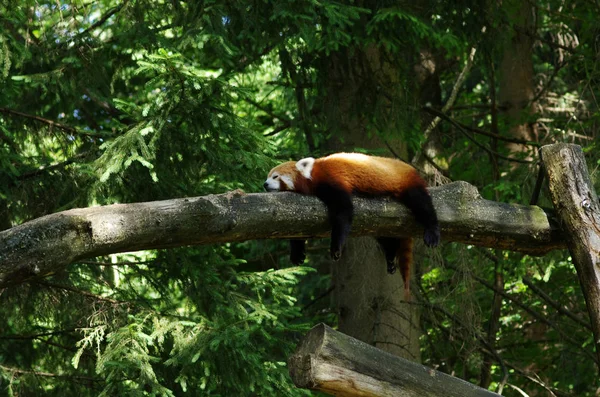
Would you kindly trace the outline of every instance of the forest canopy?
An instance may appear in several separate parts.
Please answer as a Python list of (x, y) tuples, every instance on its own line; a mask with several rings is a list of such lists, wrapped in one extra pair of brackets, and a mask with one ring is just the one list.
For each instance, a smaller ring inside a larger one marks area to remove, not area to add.
[[(350, 151), (399, 158), (414, 165), (433, 186), (464, 180), (477, 187), (484, 198), (498, 202), (530, 204), (540, 166), (538, 148), (557, 141), (581, 145), (597, 192), (600, 161), (600, 55), (599, 2), (521, 1), (408, 2), (103, 0), (0, 2), (0, 232), (58, 211), (120, 203), (134, 203), (226, 193), (236, 189), (259, 193), (270, 168), (283, 161)], [(349, 244), (345, 257), (362, 264), (354, 274), (362, 288), (341, 288), (348, 263), (332, 263), (328, 257), (327, 240), (310, 241), (305, 265), (291, 266), (285, 240), (262, 240), (113, 254), (77, 261), (51, 274), (0, 290), (0, 395), (158, 395), (287, 396), (312, 395), (293, 386), (286, 363), (302, 334), (320, 321), (361, 338), (347, 316), (361, 303), (372, 320), (362, 321), (371, 344), (505, 395), (595, 396), (598, 388), (598, 363), (587, 311), (569, 251), (557, 249), (541, 257), (447, 241), (433, 251), (416, 242), (412, 303), (401, 302), (407, 322), (380, 332), (388, 302), (401, 297), (402, 285), (383, 270), (387, 286), (367, 281), (367, 262), (375, 262), (376, 249), (362, 241)], [(376, 299), (352, 302), (362, 289), (380, 293)], [(553, 207), (545, 188), (536, 204), (546, 209)], [(407, 339), (385, 335), (391, 329)]]

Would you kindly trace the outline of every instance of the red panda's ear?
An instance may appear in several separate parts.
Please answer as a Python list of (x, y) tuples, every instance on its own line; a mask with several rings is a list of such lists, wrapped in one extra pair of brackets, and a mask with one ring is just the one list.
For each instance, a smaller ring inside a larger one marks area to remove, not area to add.
[(299, 160), (296, 164), (296, 168), (301, 174), (303, 176), (307, 179), (311, 179), (312, 170), (314, 165), (315, 159), (311, 157), (310, 157)]

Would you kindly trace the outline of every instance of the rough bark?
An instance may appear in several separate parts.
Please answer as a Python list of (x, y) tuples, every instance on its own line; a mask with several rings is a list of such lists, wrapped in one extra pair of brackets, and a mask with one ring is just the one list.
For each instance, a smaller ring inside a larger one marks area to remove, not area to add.
[(590, 318), (599, 362), (600, 362), (600, 205), (589, 176), (584, 156), (580, 146), (568, 144), (555, 144), (542, 147), (541, 151), (548, 178), (550, 194), (563, 228), (566, 242), (574, 262), (586, 302)]
[[(508, 0), (503, 3), (502, 7), (506, 9), (512, 23), (508, 28), (508, 33), (510, 40), (505, 40), (500, 68), (498, 100), (501, 105), (499, 115), (501, 120), (508, 128), (508, 135), (514, 138), (518, 138), (530, 141), (537, 141), (536, 124), (528, 119), (535, 111), (535, 105), (532, 101), (535, 95), (533, 59), (533, 50), (535, 26), (535, 9), (530, 2), (515, 0)], [(519, 152), (525, 150), (524, 146), (512, 143), (507, 143), (508, 149), (513, 152)]]
[[(389, 150), (390, 154), (406, 158), (406, 145), (398, 133), (402, 128), (402, 107), (398, 104), (403, 102), (398, 67), (381, 46), (371, 44), (341, 50), (325, 58), (326, 82), (327, 89), (324, 98), (324, 108), (331, 137), (320, 146), (327, 151), (353, 151), (357, 148), (376, 150)], [(333, 291), (333, 303), (337, 309), (339, 330), (358, 339), (376, 346), (390, 353), (420, 361), (419, 329), (418, 306), (406, 304), (403, 299), (403, 283), (399, 275), (389, 276), (386, 271), (386, 262), (378, 246), (372, 238), (353, 238), (349, 238), (340, 262), (331, 267)]]
[[(289, 193), (265, 193), (249, 194), (231, 192), (226, 194), (152, 202), (114, 205), (70, 210), (49, 215), (0, 232), (0, 287), (37, 275), (49, 274), (79, 259), (121, 252), (260, 239), (328, 236), (330, 232), (325, 206), (316, 198)], [(541, 256), (551, 250), (565, 247), (563, 238), (547, 213), (539, 207), (500, 203), (482, 199), (474, 187), (464, 182), (455, 183), (430, 189), (441, 225), (443, 241), (454, 241), (489, 247), (515, 250)], [(352, 235), (422, 236), (422, 231), (405, 207), (391, 200), (354, 198), (355, 214)]]
[(374, 238), (360, 237), (349, 240), (343, 255), (343, 261), (332, 266), (333, 279), (336, 280), (334, 293), (338, 311), (338, 329), (346, 334), (390, 353), (420, 363), (420, 348), (419, 339), (421, 332), (417, 310), (410, 303), (404, 300), (405, 293), (400, 272), (391, 275), (387, 273), (387, 267), (384, 256)]
[(498, 395), (462, 380), (421, 365), (390, 354), (344, 334), (336, 331), (323, 324), (319, 324), (309, 331), (289, 360), (290, 375), (296, 386), (320, 391), (337, 396), (368, 396), (437, 397), (441, 396), (456, 397), (489, 397)]

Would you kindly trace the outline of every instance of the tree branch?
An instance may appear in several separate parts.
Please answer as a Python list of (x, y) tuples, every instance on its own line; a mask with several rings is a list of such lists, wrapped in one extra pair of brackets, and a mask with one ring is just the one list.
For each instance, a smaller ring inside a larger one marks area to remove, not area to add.
[(63, 168), (67, 166), (76, 162), (77, 160), (87, 156), (92, 152), (87, 150), (86, 152), (80, 153), (75, 155), (69, 159), (62, 162), (40, 166), (38, 169), (21, 174), (16, 179), (20, 180), (24, 180), (38, 176), (43, 173), (45, 173), (59, 168)]
[(259, 103), (248, 97), (244, 97), (243, 100), (248, 103), (270, 116), (274, 119), (276, 119), (280, 120), (285, 123), (291, 124), (291, 120), (287, 117), (286, 116), (277, 114), (267, 107), (262, 105)]
[(122, 304), (127, 304), (127, 302), (123, 302), (91, 293), (90, 292), (75, 288), (71, 286), (63, 285), (39, 281), (37, 281), (37, 284), (50, 288), (60, 289), (74, 293), (97, 300), (108, 302), (115, 305)]
[[(113, 205), (70, 210), (48, 215), (0, 232), (0, 287), (52, 273), (77, 260), (121, 252), (260, 239), (277, 239), (324, 237), (331, 233), (325, 206), (316, 198), (290, 193), (268, 193), (248, 194), (236, 191), (224, 194), (153, 202)], [(535, 255), (542, 255), (554, 249), (564, 249), (564, 239), (548, 213), (538, 207), (494, 202), (482, 199), (476, 188), (464, 182), (455, 182), (444, 186), (430, 189), (440, 222), (443, 240), (524, 252)], [(355, 212), (352, 235), (422, 236), (422, 229), (403, 205), (388, 199), (354, 198)]]
[[(423, 107), (422, 109), (429, 112), (433, 114), (438, 114), (445, 119), (453, 125), (466, 137), (474, 144), (486, 152), (495, 156), (499, 159), (502, 159), (508, 161), (520, 163), (531, 164), (532, 161), (512, 158), (505, 156), (493, 151), (486, 146), (480, 143), (467, 133), (463, 127), (459, 123), (447, 116), (443, 113), (433, 109), (429, 107)], [(440, 115), (445, 115), (443, 117)]]
[[(461, 86), (472, 66), (477, 49), (476, 47), (472, 47), (468, 56), (467, 57), (467, 61), (458, 76), (453, 87), (450, 95), (446, 103), (442, 108), (442, 113), (448, 112), (446, 111), (453, 106), (458, 94), (458, 92)], [(429, 137), (430, 133), (434, 130), (441, 120), (440, 116), (436, 116), (427, 128), (424, 133), (425, 141)], [(483, 26), (482, 33), (485, 33), (486, 27)]]
[(600, 364), (599, 360), (590, 352), (584, 349), (580, 348), (581, 344), (580, 342), (572, 338), (555, 323), (550, 320), (542, 314), (534, 310), (512, 294), (507, 293), (504, 291), (499, 289), (494, 285), (482, 278), (473, 274), (470, 274), (471, 277), (484, 286), (489, 289), (500, 295), (505, 299), (510, 300), (537, 320), (553, 329), (560, 335), (562, 340), (569, 343), (573, 346), (580, 349), (585, 355), (597, 364)]
[(84, 380), (88, 382), (104, 382), (103, 379), (84, 376), (65, 374), (58, 374), (39, 371), (31, 370), (25, 370), (17, 368), (0, 365), (0, 369), (4, 371), (9, 372), (15, 374), (29, 374), (37, 376), (49, 377), (64, 378)]
[(540, 288), (534, 284), (532, 280), (527, 277), (522, 277), (523, 283), (527, 286), (537, 295), (556, 310), (559, 313), (571, 319), (580, 325), (586, 328), (591, 331), (592, 329), (590, 323), (579, 317), (575, 314), (568, 310), (562, 305), (558, 302), (554, 300)]
[(89, 33), (95, 29), (101, 26), (111, 17), (115, 14), (119, 12), (123, 9), (123, 7), (127, 5), (128, 1), (129, 0), (127, 0), (122, 3), (118, 5), (110, 10), (97, 21), (88, 28), (79, 34), (77, 35), (80, 37)]
[(478, 128), (469, 126), (459, 122), (453, 119), (449, 116), (443, 112), (433, 108), (429, 107), (424, 107), (421, 109), (433, 115), (435, 115), (451, 123), (456, 126), (470, 131), (475, 133), (493, 138), (507, 142), (515, 143), (519, 144), (539, 147), (541, 144), (537, 142), (524, 140), (516, 138), (512, 138), (507, 136), (504, 136)]
[(31, 119), (48, 125), (51, 127), (55, 127), (75, 135), (79, 135), (93, 137), (103, 136), (107, 134), (87, 132), (82, 131), (74, 127), (64, 124), (48, 119), (38, 116), (32, 115), (11, 109), (7, 108), (0, 108), (0, 113), (16, 115), (25, 118)]
[(25, 340), (36, 339), (47, 336), (54, 336), (54, 335), (70, 333), (77, 331), (77, 328), (70, 328), (68, 329), (58, 330), (39, 333), (38, 334), (18, 335), (20, 334), (10, 335), (0, 335), (0, 340)]

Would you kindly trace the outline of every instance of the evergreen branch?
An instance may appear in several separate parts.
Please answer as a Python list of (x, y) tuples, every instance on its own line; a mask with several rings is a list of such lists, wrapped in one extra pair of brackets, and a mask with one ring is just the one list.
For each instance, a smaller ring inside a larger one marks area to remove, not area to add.
[(272, 43), (264, 48), (261, 52), (252, 57), (246, 55), (242, 56), (237, 65), (227, 73), (234, 72), (243, 72), (245, 68), (263, 57), (273, 50), (280, 43)]
[(272, 131), (263, 135), (263, 136), (267, 137), (269, 136), (273, 136), (291, 127), (291, 122), (289, 123), (285, 123), (280, 126), (276, 128)]
[(0, 112), (9, 115), (14, 115), (25, 118), (34, 120), (62, 130), (70, 133), (74, 135), (80, 135), (84, 136), (93, 137), (105, 136), (108, 134), (100, 133), (93, 133), (81, 131), (74, 127), (45, 118), (38, 116), (25, 113), (11, 109), (7, 108), (0, 107)]
[[(440, 174), (450, 179), (451, 179), (449, 175), (447, 170), (442, 169), (439, 165), (436, 164), (433, 158), (426, 154), (426, 151), (422, 151), (421, 154), (425, 160), (429, 162)], [(405, 162), (408, 162), (397, 154), (397, 153), (389, 143), (388, 141), (382, 138), (385, 145), (395, 158)], [(425, 174), (424, 170), (418, 167), (413, 164), (413, 165), (420, 173)]]
[(270, 116), (275, 119), (278, 119), (288, 123), (291, 124), (291, 120), (285, 116), (279, 115), (275, 113), (271, 110), (250, 98), (246, 97), (243, 97), (244, 101), (252, 105), (262, 111), (266, 113)]
[(125, 7), (129, 1), (130, 0), (125, 0), (124, 2), (115, 7), (110, 10), (97, 21), (88, 28), (76, 36), (80, 37), (84, 35), (88, 34), (93, 30), (101, 26), (111, 17), (123, 9), (124, 5)]
[(88, 151), (76, 155), (65, 161), (53, 164), (42, 166), (35, 170), (19, 175), (16, 179), (21, 181), (35, 177), (43, 173), (51, 171), (56, 169), (61, 168), (76, 162), (79, 159), (89, 155), (92, 151)]
[(0, 140), (5, 142), (11, 149), (14, 153), (18, 153), (19, 152), (18, 147), (15, 142), (1, 131), (0, 132)]
[(569, 393), (566, 393), (557, 389), (553, 388), (542, 381), (539, 377), (535, 378), (527, 373), (526, 371), (521, 369), (510, 363), (507, 363), (507, 366), (515, 371), (516, 374), (521, 376), (533, 383), (543, 388), (550, 393), (549, 395), (553, 397), (557, 397), (557, 394), (561, 396), (568, 396), (572, 397), (573, 395)]
[(318, 296), (313, 299), (309, 303), (305, 305), (302, 309), (303, 312), (307, 310), (310, 307), (315, 304), (322, 299), (326, 297), (332, 292), (334, 291), (335, 287), (336, 286), (330, 286), (329, 288)]
[(36, 334), (20, 335), (0, 335), (0, 340), (22, 340), (37, 339), (41, 337), (58, 335), (61, 334), (69, 333), (77, 331), (77, 328), (71, 328), (67, 329), (45, 332)]
[(103, 109), (110, 115), (115, 118), (118, 118), (120, 122), (127, 124), (132, 124), (136, 121), (115, 107), (114, 105), (107, 101), (100, 99), (95, 95), (88, 89), (84, 89), (85, 94), (91, 101), (95, 103)]
[(62, 378), (66, 378), (82, 380), (94, 382), (105, 382), (105, 380), (100, 378), (96, 378), (85, 376), (77, 375), (61, 374), (57, 374), (40, 371), (30, 370), (26, 370), (0, 365), (0, 369), (15, 374), (29, 374), (37, 376), (49, 377)]
[[(575, 340), (565, 333), (558, 325), (551, 321), (545, 316), (539, 313), (523, 302), (518, 298), (512, 294), (510, 294), (503, 290), (498, 288), (486, 280), (470, 272), (469, 271), (468, 275), (482, 285), (495, 293), (512, 302), (517, 306), (542, 323), (553, 329), (560, 335), (563, 340), (571, 344), (579, 349), (594, 362), (598, 363), (595, 356), (581, 347), (581, 343)], [(455, 271), (460, 271), (453, 266), (446, 264), (447, 267)], [(579, 320), (576, 320), (579, 324)]]
[(92, 298), (96, 300), (105, 301), (115, 305), (122, 304), (128, 304), (128, 302), (123, 302), (95, 294), (79, 289), (69, 286), (56, 284), (39, 280), (36, 280), (35, 283), (41, 285), (51, 288), (55, 288), (75, 293), (84, 296)]
[[(79, 350), (77, 349), (54, 342), (45, 339), (39, 338), (38, 341), (46, 345), (56, 347), (60, 349), (75, 353)], [(83, 353), (88, 357), (94, 357), (94, 356), (88, 353)]]
[[(453, 106), (458, 94), (458, 92), (473, 64), (475, 55), (478, 48), (474, 46), (471, 49), (467, 58), (467, 62), (459, 74), (453, 86), (450, 96), (442, 108), (442, 113), (444, 113), (452, 106)], [(423, 142), (416, 156), (413, 157), (413, 163), (420, 163), (419, 156), (425, 155), (428, 150), (428, 146), (431, 145), (431, 134), (441, 120), (440, 116), (436, 116), (431, 122), (423, 133)], [(429, 155), (427, 161), (435, 165), (430, 156)], [(485, 32), (486, 28), (484, 25), (481, 32)]]
[(4, 18), (2, 22), (5, 28), (10, 32), (12, 36), (17, 42), (24, 43), (27, 45), (32, 44), (39, 45), (39, 39), (32, 34), (31, 35), (28, 28), (27, 35), (24, 37), (14, 25), (13, 21), (8, 18)]
[(140, 265), (144, 265), (149, 266), (156, 265), (156, 261), (152, 260), (154, 261), (144, 261), (122, 262), (114, 263), (110, 262), (90, 261), (79, 261), (76, 263), (81, 264), (96, 266), (123, 266)]
[(294, 88), (298, 110), (298, 119), (297, 121), (305, 135), (306, 138), (306, 142), (310, 152), (314, 152), (316, 148), (314, 137), (309, 123), (307, 123), (308, 107), (303, 87), (300, 85), (305, 81), (298, 73), (295, 65), (289, 52), (283, 47), (279, 52), (280, 59), (283, 71), (287, 71), (290, 81), (294, 84)]

